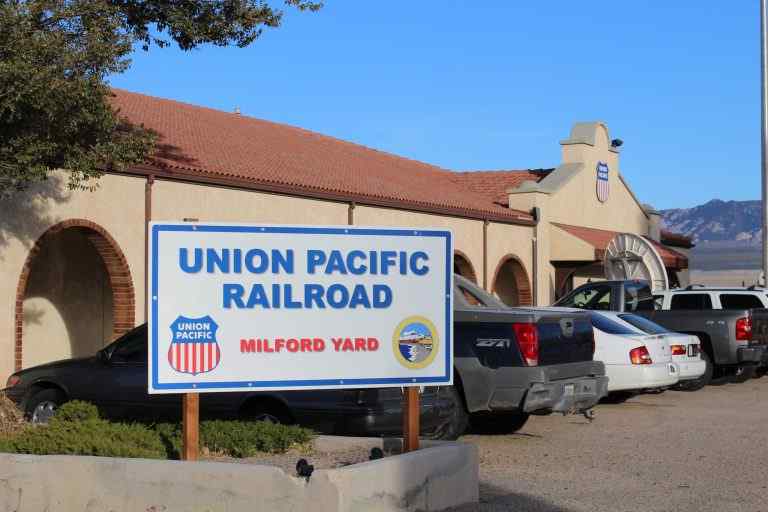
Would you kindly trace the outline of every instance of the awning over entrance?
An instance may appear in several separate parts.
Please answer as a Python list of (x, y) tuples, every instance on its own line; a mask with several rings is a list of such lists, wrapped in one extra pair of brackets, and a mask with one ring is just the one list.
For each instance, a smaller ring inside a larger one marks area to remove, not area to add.
[[(559, 229), (552, 230), (552, 242), (551, 261), (602, 261), (608, 244), (619, 233), (614, 231), (568, 225), (559, 223), (552, 224)], [(644, 237), (652, 243), (658, 252), (667, 268), (673, 270), (683, 270), (688, 268), (688, 259), (685, 255), (649, 238)]]

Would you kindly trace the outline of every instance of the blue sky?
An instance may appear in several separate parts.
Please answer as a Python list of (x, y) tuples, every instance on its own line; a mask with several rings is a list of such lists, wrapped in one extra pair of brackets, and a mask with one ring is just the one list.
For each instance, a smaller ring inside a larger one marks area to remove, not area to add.
[(298, 126), (451, 169), (537, 168), (557, 165), (561, 156), (558, 141), (566, 137), (573, 121), (604, 120), (614, 136), (624, 140), (620, 169), (641, 200), (660, 208), (693, 206), (711, 199), (757, 199), (760, 191), (759, 1), (588, 1), (393, 1), (327, 0), (325, 8), (316, 14), (288, 11), (283, 27), (265, 32), (262, 38), (246, 49), (208, 47), (187, 53), (171, 49), (136, 52), (131, 70), (110, 80), (113, 86), (229, 111), (239, 106), (243, 114)]

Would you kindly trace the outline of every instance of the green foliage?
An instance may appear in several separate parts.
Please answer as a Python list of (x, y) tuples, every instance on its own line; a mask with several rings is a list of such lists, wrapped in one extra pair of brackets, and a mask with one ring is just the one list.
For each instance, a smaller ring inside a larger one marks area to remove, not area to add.
[(62, 405), (56, 412), (55, 416), (58, 421), (82, 421), (99, 420), (99, 415), (98, 408), (91, 403), (77, 400), (73, 400)]
[[(153, 0), (0, 0), (0, 198), (44, 180), (53, 169), (66, 169), (69, 173), (69, 186), (73, 189), (93, 189), (102, 170), (109, 168), (120, 169), (146, 160), (154, 147), (155, 135), (140, 127), (131, 126), (114, 111), (108, 101), (111, 94), (105, 79), (110, 75), (124, 72), (130, 65), (129, 57), (136, 43), (146, 50), (152, 45), (163, 47), (174, 41), (185, 51), (204, 44), (247, 46), (261, 34), (263, 27), (278, 27), (282, 20), (283, 12), (260, 0), (189, 0), (182, 2)], [(322, 3), (305, 0), (285, 0), (286, 4), (302, 10), (318, 10)]]
[(57, 454), (163, 459), (167, 457), (167, 452), (157, 433), (142, 425), (134, 424), (111, 423), (101, 419), (90, 419), (82, 421), (65, 421), (54, 417), (46, 426), (28, 426), (18, 434), (0, 442), (0, 450), (10, 452), (42, 455)]
[[(304, 446), (311, 441), (314, 435), (310, 430), (301, 427), (250, 421), (211, 420), (200, 422), (200, 443), (202, 448), (208, 449), (211, 453), (238, 458), (252, 457), (260, 453), (283, 453), (291, 448)], [(180, 424), (156, 424), (152, 428), (157, 432), (172, 458), (176, 458), (181, 453), (182, 437)]]
[[(182, 442), (181, 425), (167, 423), (151, 425), (115, 423), (99, 418), (97, 408), (91, 404), (80, 401), (72, 401), (62, 406), (47, 425), (28, 425), (17, 431), (0, 434), (0, 452), (35, 454), (39, 455), (54, 454), (84, 455), (138, 458), (179, 458)], [(277, 425), (264, 422), (215, 420), (200, 422), (200, 438), (201, 448), (208, 449), (211, 453), (239, 458), (255, 456), (260, 453), (283, 453), (291, 448), (303, 446), (310, 442), (314, 434), (309, 430), (295, 426)]]
[(283, 453), (293, 447), (304, 445), (312, 439), (312, 431), (296, 426), (289, 426), (264, 422), (230, 421), (215, 420), (202, 422), (200, 426), (200, 434), (201, 444), (214, 453), (219, 453), (238, 458), (250, 457), (260, 453)]

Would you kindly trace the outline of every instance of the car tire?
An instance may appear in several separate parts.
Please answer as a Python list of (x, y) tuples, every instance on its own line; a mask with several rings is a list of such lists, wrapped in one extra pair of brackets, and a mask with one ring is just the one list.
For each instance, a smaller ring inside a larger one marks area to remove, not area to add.
[(712, 380), (714, 372), (714, 366), (709, 355), (703, 351), (700, 354), (701, 358), (706, 364), (704, 374), (698, 378), (680, 383), (676, 389), (689, 392), (699, 390), (708, 385)]
[(735, 373), (731, 379), (731, 382), (738, 383), (742, 383), (746, 382), (754, 377), (757, 369), (757, 365), (743, 365), (737, 367)]
[(511, 434), (520, 430), (526, 423), (529, 419), (530, 415), (521, 411), (516, 412), (492, 413), (485, 412), (476, 414), (472, 416), (471, 421), (473, 433), (495, 435), (502, 434)]
[(66, 402), (66, 396), (61, 390), (54, 388), (46, 388), (33, 393), (31, 397), (26, 401), (25, 410), (25, 415), (28, 421), (33, 423), (44, 424), (48, 422), (53, 416), (58, 408)]
[(465, 407), (463, 399), (455, 386), (442, 386), (438, 391), (438, 399), (445, 400), (450, 404), (451, 411), (444, 421), (433, 430), (429, 432), (422, 432), (422, 437), (434, 440), (454, 440), (464, 434), (469, 424), (469, 417)]
[(621, 404), (625, 402), (631, 398), (637, 395), (639, 393), (629, 391), (613, 391), (615, 392), (610, 392), (600, 401), (608, 404)]
[(283, 405), (277, 402), (256, 400), (246, 403), (243, 407), (239, 416), (241, 420), (248, 421), (262, 421), (274, 424), (283, 424), (287, 425), (293, 423), (290, 413)]

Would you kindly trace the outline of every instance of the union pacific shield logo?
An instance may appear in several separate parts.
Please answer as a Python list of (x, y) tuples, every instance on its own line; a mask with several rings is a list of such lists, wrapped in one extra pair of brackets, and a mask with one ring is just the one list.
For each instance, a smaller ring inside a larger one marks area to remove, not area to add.
[(209, 372), (216, 368), (219, 363), (221, 355), (216, 336), (218, 326), (209, 315), (199, 318), (191, 318), (180, 316), (171, 324), (172, 342), (168, 351), (168, 363), (177, 372), (195, 375)]
[(607, 202), (609, 195), (609, 168), (607, 164), (603, 162), (598, 162), (596, 172), (597, 173), (596, 186), (597, 197), (600, 202)]

